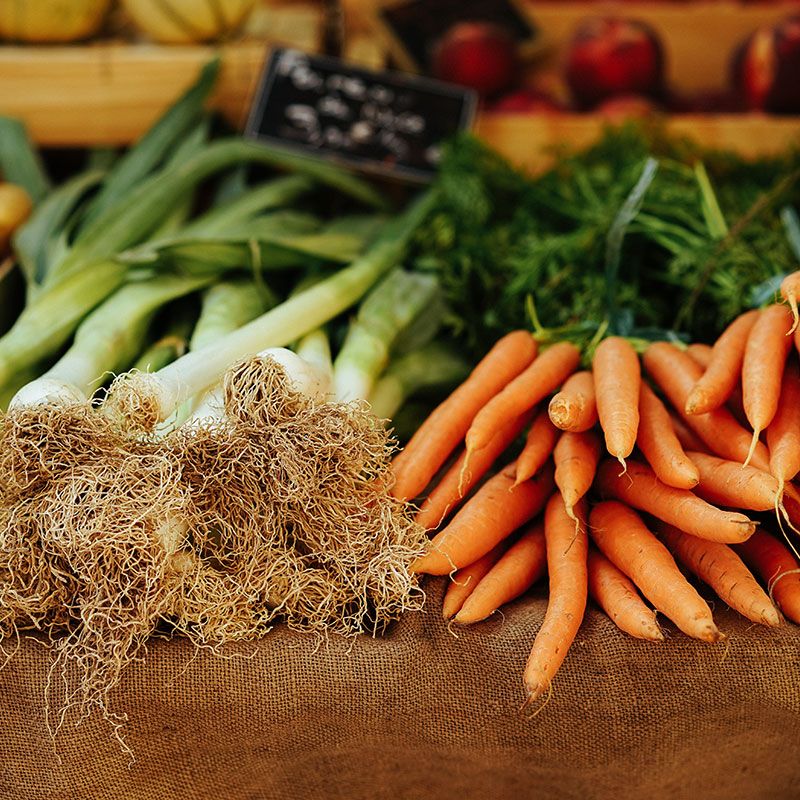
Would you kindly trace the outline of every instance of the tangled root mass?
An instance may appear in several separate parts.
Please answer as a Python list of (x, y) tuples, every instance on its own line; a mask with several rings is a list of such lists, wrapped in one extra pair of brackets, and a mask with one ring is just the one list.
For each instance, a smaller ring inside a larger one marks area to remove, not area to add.
[[(177, 631), (204, 645), (260, 637), (279, 620), (298, 630), (344, 634), (375, 633), (405, 610), (421, 606), (422, 595), (408, 565), (424, 551), (425, 532), (413, 522), (406, 505), (389, 496), (388, 471), (392, 442), (380, 421), (359, 406), (315, 402), (293, 391), (282, 369), (268, 359), (255, 358), (233, 369), (225, 380), (225, 418), (186, 425), (164, 436), (156, 436), (148, 425), (121, 425), (118, 417), (84, 406), (29, 408), (0, 418), (0, 642), (22, 629), (36, 628), (50, 635), (56, 651), (54, 690), (60, 686), (61, 721), (70, 708), (84, 715), (98, 707), (118, 730), (123, 720), (109, 712), (107, 700), (127, 664), (143, 655), (148, 638), (157, 630)], [(126, 401), (130, 403), (131, 385), (123, 385)], [(133, 402), (146, 409), (147, 396)]]

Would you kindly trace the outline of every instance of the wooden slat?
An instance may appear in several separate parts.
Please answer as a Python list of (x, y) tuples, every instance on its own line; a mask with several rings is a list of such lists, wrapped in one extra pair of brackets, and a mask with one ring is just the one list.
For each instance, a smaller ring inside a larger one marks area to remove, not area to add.
[(311, 51), (319, 49), (324, 14), (319, 3), (284, 2), (267, 3), (256, 9), (241, 40), (217, 48), (204, 45), (164, 45), (118, 41), (102, 41), (80, 45), (54, 46), (0, 46), (0, 114), (18, 117), (26, 123), (35, 141), (44, 146), (124, 145), (138, 138), (195, 78), (200, 68), (217, 53), (222, 59), (221, 74), (212, 103), (234, 126), (243, 127), (251, 98), (270, 46), (279, 44)]
[[(588, 114), (521, 115), (513, 114), (485, 113), (479, 116), (476, 130), (479, 135), (514, 163), (533, 171), (544, 169), (550, 163), (552, 149), (558, 145), (578, 148), (588, 146), (598, 138), (606, 124), (601, 118)], [(747, 158), (777, 154), (792, 146), (800, 146), (800, 118), (771, 117), (759, 114), (728, 114), (722, 115), (684, 114), (665, 117), (664, 121), (668, 130), (676, 134), (690, 136), (701, 144), (711, 147), (734, 150)]]

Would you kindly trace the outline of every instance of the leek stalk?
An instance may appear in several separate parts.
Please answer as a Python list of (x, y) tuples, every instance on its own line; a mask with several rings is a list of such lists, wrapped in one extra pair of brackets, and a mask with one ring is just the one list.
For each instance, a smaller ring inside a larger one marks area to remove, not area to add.
[(426, 193), (412, 204), (404, 213), (385, 226), (381, 234), (367, 251), (352, 264), (308, 289), (288, 299), (280, 305), (219, 340), (216, 344), (189, 353), (148, 378), (148, 385), (158, 418), (163, 421), (185, 401), (219, 381), (227, 369), (237, 361), (254, 355), (267, 348), (287, 345), (327, 322), (357, 302), (372, 285), (402, 260), (413, 235), (429, 212), (433, 202), (433, 193)]
[(367, 398), (378, 375), (386, 368), (397, 339), (430, 309), (439, 309), (436, 301), (439, 291), (438, 280), (430, 274), (415, 274), (398, 269), (389, 274), (374, 288), (362, 303), (355, 318), (350, 325), (344, 342), (334, 362), (334, 386), (337, 400), (344, 402)]
[(470, 364), (451, 349), (437, 342), (432, 342), (422, 348), (407, 353), (394, 360), (383, 375), (377, 382), (368, 398), (374, 414), (379, 417), (391, 419), (408, 399), (420, 391), (437, 388), (450, 388), (465, 380), (470, 371)]
[(126, 284), (114, 293), (85, 318), (76, 331), (73, 343), (60, 359), (44, 374), (21, 389), (14, 398), (12, 405), (29, 405), (61, 400), (80, 401), (88, 398), (108, 374), (127, 368), (141, 350), (149, 326), (155, 312), (166, 303), (204, 287), (212, 278), (190, 278), (166, 275)]

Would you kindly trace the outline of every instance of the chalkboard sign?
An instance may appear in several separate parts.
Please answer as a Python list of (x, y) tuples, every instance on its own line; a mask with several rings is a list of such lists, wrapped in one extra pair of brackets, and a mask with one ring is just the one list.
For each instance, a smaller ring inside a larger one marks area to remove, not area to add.
[(462, 87), (396, 72), (380, 72), (354, 67), (338, 59), (279, 48), (273, 51), (264, 71), (246, 129), (246, 136), (309, 154), (327, 157), (364, 170), (417, 182), (429, 182), (435, 174), (443, 141), (471, 124), (477, 101), (475, 93)]
[(394, 59), (402, 68), (418, 72), (427, 71), (435, 45), (451, 27), (465, 21), (490, 23), (503, 28), (518, 40), (521, 54), (526, 57), (534, 54), (542, 45), (538, 29), (515, 0), (386, 0), (378, 8), (377, 19), (389, 41)]

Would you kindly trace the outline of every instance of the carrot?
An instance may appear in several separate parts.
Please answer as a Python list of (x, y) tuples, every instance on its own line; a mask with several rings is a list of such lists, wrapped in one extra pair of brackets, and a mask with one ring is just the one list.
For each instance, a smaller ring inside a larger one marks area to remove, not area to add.
[(724, 638), (714, 623), (710, 608), (683, 576), (670, 553), (646, 526), (638, 515), (623, 503), (606, 501), (595, 505), (590, 514), (590, 533), (599, 549), (624, 573), (630, 578), (653, 605), (675, 623), (679, 629), (691, 637), (711, 642)]
[(577, 368), (580, 358), (580, 351), (572, 343), (562, 342), (549, 348), (486, 404), (476, 415), (466, 434), (467, 451), (470, 453), (486, 446), (499, 426), (512, 416), (516, 416), (533, 407), (559, 386)]
[(691, 415), (707, 413), (722, 406), (730, 396), (739, 380), (744, 353), (748, 336), (759, 315), (757, 309), (740, 315), (727, 327), (714, 344), (708, 363), (703, 366), (706, 371), (699, 376), (689, 392), (681, 408)]
[(609, 337), (601, 342), (596, 349), (592, 363), (600, 424), (605, 436), (606, 450), (624, 465), (624, 461), (631, 453), (635, 444), (639, 422), (639, 389), (641, 382), (641, 370), (638, 356), (630, 343), (621, 337)]
[(766, 433), (766, 440), (770, 457), (770, 473), (778, 480), (781, 493), (786, 482), (792, 480), (800, 471), (800, 372), (795, 362), (789, 362), (784, 373), (777, 413), (768, 427)]
[(707, 370), (712, 358), (713, 348), (707, 344), (701, 343), (692, 343), (687, 346), (686, 351), (692, 358), (703, 370)]
[(580, 432), (590, 429), (598, 421), (593, 374), (586, 370), (581, 370), (571, 375), (564, 383), (561, 389), (551, 400), (548, 407), (548, 413), (551, 421), (558, 428), (565, 431)]
[(549, 687), (578, 631), (585, 612), (588, 591), (587, 560), (588, 542), (585, 521), (585, 504), (582, 500), (576, 509), (579, 524), (577, 532), (573, 522), (567, 515), (560, 497), (555, 495), (548, 501), (545, 513), (545, 534), (549, 580), (549, 599), (544, 619), (535, 639), (525, 667), (523, 679), (527, 694), (526, 704), (539, 698)]
[(540, 512), (554, 488), (552, 468), (545, 469), (532, 479), (514, 487), (516, 464), (512, 463), (487, 481), (469, 501), (462, 507), (445, 528), (432, 539), (430, 551), (412, 564), (412, 571), (443, 576), (474, 562), (519, 527)]
[[(434, 410), (417, 431), (393, 463), (395, 482), (392, 495), (401, 499), (412, 499), (421, 493), (464, 436), (481, 408), (534, 361), (537, 353), (537, 344), (528, 331), (517, 330), (501, 338), (475, 368), (465, 382)], [(505, 416), (506, 420), (519, 414)]]
[(674, 488), (660, 482), (653, 471), (641, 462), (631, 460), (626, 474), (618, 475), (618, 467), (612, 460), (604, 460), (598, 469), (596, 485), (603, 495), (623, 501), (664, 521), (679, 526), (688, 533), (708, 540), (729, 543), (745, 541), (753, 532), (757, 525), (742, 514), (722, 510), (708, 503), (687, 490)]
[(745, 414), (753, 430), (752, 443), (745, 464), (749, 463), (752, 453), (759, 442), (759, 435), (771, 422), (777, 411), (784, 368), (792, 343), (791, 338), (785, 335), (791, 324), (790, 311), (783, 305), (773, 305), (764, 309), (757, 319), (748, 337), (743, 360), (741, 376)]
[(535, 418), (527, 435), (524, 447), (517, 460), (516, 484), (520, 483), (532, 477), (544, 464), (552, 452), (559, 435), (559, 431), (550, 420), (547, 410), (543, 409)]
[(673, 430), (680, 444), (684, 451), (691, 450), (708, 452), (708, 448), (705, 444), (685, 423), (674, 411), (667, 410), (669, 415)]
[(770, 599), (733, 549), (725, 544), (707, 541), (688, 535), (674, 526), (659, 522), (657, 529), (660, 537), (680, 563), (715, 591), (717, 595), (733, 609), (752, 621), (774, 627), (780, 624), (780, 616)]
[(796, 623), (800, 624), (800, 566), (789, 550), (776, 538), (763, 531), (757, 531), (748, 541), (736, 546), (736, 550), (750, 567), (755, 570), (766, 584), (772, 598), (786, 617)]
[(677, 488), (691, 489), (700, 481), (697, 469), (685, 453), (671, 423), (669, 412), (660, 400), (644, 381), (641, 385), (639, 410), (640, 420), (637, 437), (637, 444), (658, 478), (664, 483)]
[[(743, 408), (741, 387), (737, 376), (736, 382), (726, 400), (724, 404), (731, 412), (739, 424), (746, 426), (748, 422)], [(688, 346), (686, 351), (705, 373), (710, 362), (712, 353), (712, 349), (709, 345), (695, 343)], [(704, 380), (701, 376), (700, 381)], [(693, 413), (688, 410), (687, 413)]]
[(663, 641), (664, 637), (656, 621), (656, 615), (642, 600), (632, 581), (599, 551), (591, 547), (588, 556), (588, 581), (589, 595), (606, 613), (619, 629), (637, 638), (655, 641)]
[(480, 581), (455, 618), (456, 622), (466, 624), (477, 622), (488, 617), (503, 605), (517, 598), (533, 585), (545, 572), (547, 563), (544, 530), (542, 522), (537, 522), (522, 533), (520, 537), (504, 554)]
[(778, 508), (781, 500), (781, 491), (777, 480), (767, 472), (735, 462), (703, 453), (688, 451), (687, 455), (698, 469), (700, 478), (699, 484), (695, 491), (702, 498), (713, 505), (734, 507), (757, 511), (767, 511)]
[[(686, 414), (685, 409), (688, 394), (703, 372), (688, 354), (665, 342), (657, 342), (648, 347), (643, 358), (645, 368), (664, 393), (685, 422), (702, 440), (711, 451), (730, 460), (743, 462), (748, 456), (751, 445), (751, 436), (748, 431), (737, 423), (730, 411), (723, 407), (701, 414)], [(766, 447), (758, 442), (752, 458), (752, 465), (767, 471), (769, 461)]]
[(780, 287), (781, 298), (789, 304), (793, 319), (793, 323), (787, 334), (792, 334), (797, 330), (799, 321), (797, 298), (800, 293), (800, 271), (796, 271), (787, 275), (783, 280)]
[(506, 550), (506, 542), (501, 542), (490, 551), (473, 563), (457, 571), (450, 580), (443, 599), (442, 612), (444, 619), (450, 619), (460, 612), (465, 602), (475, 590), (479, 583), (498, 561)]
[(470, 461), (468, 469), (465, 469), (465, 453), (461, 455), (450, 467), (432, 490), (421, 506), (416, 518), (416, 522), (426, 528), (433, 529), (439, 526), (448, 514), (452, 512), (492, 465), (500, 455), (520, 433), (530, 419), (530, 414), (526, 413), (511, 421), (499, 429), (487, 447), (477, 452)]
[(568, 516), (577, 522), (573, 508), (591, 487), (600, 457), (601, 449), (599, 438), (592, 430), (581, 433), (563, 432), (554, 449), (555, 482), (561, 493)]

